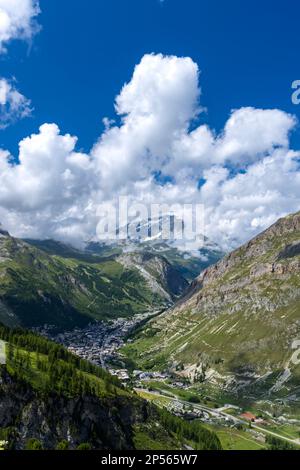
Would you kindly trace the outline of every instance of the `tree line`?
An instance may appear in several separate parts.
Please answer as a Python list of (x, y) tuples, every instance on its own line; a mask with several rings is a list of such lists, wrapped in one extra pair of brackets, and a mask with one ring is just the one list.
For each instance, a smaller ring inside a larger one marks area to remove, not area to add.
[(0, 338), (7, 342), (7, 363), (14, 374), (23, 379), (27, 379), (29, 371), (32, 371), (32, 363), (33, 359), (30, 353), (34, 353), (35, 358), (35, 366), (45, 380), (41, 381), (40, 386), (44, 392), (49, 392), (54, 391), (73, 395), (84, 394), (92, 394), (101, 395), (103, 392), (103, 386), (98, 382), (90, 378), (88, 374), (95, 376), (103, 381), (106, 392), (115, 392), (117, 388), (123, 388), (117, 377), (112, 376), (103, 369), (85, 360), (81, 359), (68, 351), (64, 347), (57, 344), (32, 332), (21, 329), (11, 329), (4, 326), (0, 325)]
[(222, 448), (219, 438), (216, 434), (204, 428), (199, 422), (195, 421), (186, 421), (172, 414), (166, 409), (162, 408), (163, 409), (159, 409), (160, 420), (164, 427), (175, 434), (181, 441), (184, 439), (188, 441), (192, 441), (196, 443), (196, 450), (221, 450)]

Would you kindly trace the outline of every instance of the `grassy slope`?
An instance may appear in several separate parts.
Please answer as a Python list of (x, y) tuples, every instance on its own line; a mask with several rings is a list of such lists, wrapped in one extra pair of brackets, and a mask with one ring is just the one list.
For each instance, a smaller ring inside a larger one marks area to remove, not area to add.
[[(40, 250), (10, 237), (1, 240), (1, 253), (9, 254), (0, 261), (0, 313), (2, 321), (9, 319), (7, 309), (13, 311), (24, 326), (34, 326), (46, 323), (54, 324), (63, 327), (71, 327), (75, 325), (83, 325), (92, 319), (104, 319), (120, 316), (128, 316), (144, 311), (151, 305), (157, 305), (161, 300), (151, 292), (144, 280), (135, 269), (125, 269), (116, 261), (88, 255), (84, 258), (71, 258), (67, 256), (51, 256)], [(17, 323), (17, 317), (10, 317), (10, 324)]]
[[(188, 367), (203, 364), (206, 369), (212, 368), (223, 374), (237, 374), (244, 366), (261, 374), (273, 371), (270, 382), (274, 382), (277, 376), (288, 363), (293, 353), (292, 342), (300, 337), (300, 271), (284, 274), (264, 273), (252, 277), (253, 268), (277, 262), (283, 269), (289, 268), (291, 262), (300, 263), (300, 255), (278, 260), (278, 255), (288, 245), (300, 241), (300, 233), (298, 229), (286, 231), (282, 228), (279, 234), (274, 230), (266, 232), (252, 242), (250, 256), (248, 244), (234, 252), (234, 262), (228, 268), (221, 272), (189, 300), (180, 304), (175, 309), (164, 314), (151, 322), (138, 335), (135, 341), (124, 348), (124, 352), (134, 360), (138, 367), (160, 369), (172, 365)], [(289, 386), (299, 386), (300, 366), (290, 363), (292, 378), (289, 382)]]
[(251, 434), (235, 429), (228, 428), (222, 427), (205, 425), (208, 429), (216, 433), (220, 440), (224, 450), (261, 450), (266, 449), (267, 446), (263, 443), (258, 441), (251, 436)]
[[(47, 395), (64, 397), (70, 399), (93, 395), (99, 399), (99, 405), (110, 407), (120, 406), (120, 420), (125, 407), (129, 407), (132, 413), (137, 415), (137, 419), (132, 428), (132, 437), (135, 448), (150, 450), (170, 450), (181, 449), (186, 440), (184, 434), (177, 435), (177, 428), (183, 421), (176, 418), (175, 429), (169, 429), (168, 422), (173, 417), (166, 415), (161, 415), (155, 407), (148, 411), (148, 417), (143, 418), (142, 401), (135, 393), (121, 386), (118, 380), (100, 368), (78, 358), (68, 352), (62, 347), (37, 335), (20, 330), (10, 330), (0, 326), (0, 339), (6, 340), (6, 365), (0, 367), (5, 368), (11, 377), (23, 384), (25, 383), (37, 393), (39, 397), (44, 399)], [(213, 433), (207, 431), (200, 426), (199, 430), (203, 439), (207, 439), (207, 447), (219, 445), (219, 441)], [(4, 435), (8, 430), (0, 428), (0, 437)], [(203, 443), (195, 441), (194, 445), (203, 445)], [(119, 408), (115, 408), (116, 413)]]

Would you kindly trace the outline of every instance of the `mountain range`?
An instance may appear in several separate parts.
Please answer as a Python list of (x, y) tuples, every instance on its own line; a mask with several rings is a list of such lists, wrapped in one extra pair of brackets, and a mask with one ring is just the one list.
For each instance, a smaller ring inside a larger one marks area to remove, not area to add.
[[(289, 408), (293, 417), (299, 412), (300, 388), (300, 212), (281, 219), (261, 234), (226, 256), (213, 244), (206, 241), (202, 257), (189, 255), (170, 243), (154, 240), (131, 240), (121, 245), (105, 245), (92, 241), (83, 250), (52, 240), (21, 240), (0, 229), (0, 324), (0, 340), (5, 341), (7, 361), (0, 369), (0, 438), (9, 441), (12, 448), (21, 449), (29, 447), (60, 448), (65, 445), (76, 448), (87, 444), (92, 448), (137, 449), (185, 448), (192, 435), (193, 448), (219, 449), (221, 445), (217, 437), (197, 423), (190, 425), (144, 401), (102, 369), (76, 357), (60, 346), (25, 330), (9, 329), (16, 326), (30, 328), (47, 324), (62, 332), (98, 320), (109, 321), (120, 316), (129, 317), (141, 312), (159, 310), (163, 312), (139, 325), (121, 351), (131, 368), (147, 371), (167, 372), (166, 376), (191, 384), (194, 392), (201, 389), (208, 396), (228, 397), (240, 405), (244, 402), (282, 403)], [(197, 265), (201, 273), (190, 283)], [(57, 406), (51, 411), (54, 400)]]
[[(122, 248), (89, 244), (84, 251), (53, 240), (23, 240), (12, 237), (9, 233), (0, 229), (0, 321), (10, 326), (20, 325), (27, 327), (41, 326), (46, 324), (62, 330), (84, 325), (95, 320), (108, 320), (123, 316), (127, 317), (156, 308), (161, 309), (171, 305), (188, 287), (189, 282), (200, 263), (203, 267), (222, 253), (215, 249), (211, 251), (211, 258), (186, 257), (186, 254), (168, 246), (148, 243), (144, 245), (134, 244)], [(205, 250), (210, 254), (209, 248)]]
[(160, 370), (168, 368), (181, 376), (187, 377), (193, 382), (200, 382), (239, 396), (247, 396), (299, 399), (300, 362), (298, 358), (300, 339), (300, 213), (296, 213), (278, 221), (268, 229), (212, 266), (205, 270), (195, 279), (187, 293), (177, 303), (174, 307), (148, 323), (144, 330), (139, 332), (134, 342), (125, 348), (126, 352), (139, 368)]

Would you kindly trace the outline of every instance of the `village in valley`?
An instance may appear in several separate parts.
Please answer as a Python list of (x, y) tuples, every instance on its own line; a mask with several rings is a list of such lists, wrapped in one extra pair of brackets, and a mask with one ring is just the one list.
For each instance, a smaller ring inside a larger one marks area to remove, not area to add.
[[(288, 419), (279, 412), (247, 410), (235, 404), (221, 403), (215, 398), (205, 397), (200, 399), (195, 384), (166, 370), (162, 371), (135, 370), (127, 366), (126, 360), (120, 350), (126, 343), (131, 342), (130, 335), (142, 324), (158, 312), (147, 312), (131, 318), (118, 318), (108, 323), (100, 322), (93, 323), (82, 329), (78, 328), (62, 333), (55, 334), (50, 326), (46, 326), (37, 330), (43, 335), (65, 346), (69, 351), (78, 356), (108, 370), (112, 375), (117, 376), (122, 384), (134, 390), (142, 397), (160, 406), (166, 407), (171, 413), (187, 420), (193, 420), (198, 419), (208, 427), (222, 430), (231, 436), (230, 441), (235, 440), (236, 436), (241, 440), (251, 440), (255, 448), (263, 448), (267, 439), (274, 438), (280, 438), (285, 440), (289, 443), (300, 445), (299, 423), (290, 423)], [(228, 446), (234, 445), (229, 443)]]

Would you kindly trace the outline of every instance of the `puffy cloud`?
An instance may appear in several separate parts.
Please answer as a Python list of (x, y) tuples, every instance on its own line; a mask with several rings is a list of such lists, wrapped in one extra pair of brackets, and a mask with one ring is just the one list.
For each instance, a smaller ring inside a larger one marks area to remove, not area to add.
[(200, 126), (190, 133), (183, 132), (178, 139), (174, 140), (172, 148), (172, 156), (165, 170), (172, 174), (178, 174), (178, 170), (188, 167), (192, 169), (194, 176), (200, 177), (203, 170), (214, 165), (230, 164), (242, 168), (271, 152), (278, 147), (288, 148), (289, 144), (289, 134), (297, 122), (294, 117), (282, 111), (276, 109), (266, 110), (247, 107), (232, 111), (231, 115), (225, 125), (224, 130), (219, 136), (215, 136), (213, 131), (205, 125)]
[(44, 124), (40, 129), (40, 133), (27, 138), (19, 143), (19, 164), (12, 164), (9, 156), (5, 153), (1, 155), (0, 164), (1, 175), (0, 198), (0, 204), (10, 209), (22, 212), (42, 210), (50, 206), (57, 206), (58, 213), (67, 205), (72, 205), (78, 198), (91, 191), (90, 182), (90, 161), (88, 156), (74, 151), (77, 139), (67, 134), (62, 136), (56, 124)]
[(289, 213), (298, 211), (300, 207), (300, 178), (299, 163), (300, 153), (284, 148), (275, 150), (269, 155), (249, 166), (246, 172), (239, 173), (232, 177), (220, 167), (209, 170), (205, 175), (207, 179), (200, 191), (200, 196), (206, 206), (206, 234), (228, 250), (249, 239), (273, 223), (276, 219)]
[(29, 99), (28, 99), (19, 92), (11, 82), (3, 78), (0, 78), (0, 129), (3, 129), (16, 120), (24, 118), (29, 116), (32, 112), (31, 103)]
[[(0, 0), (0, 54), (5, 53), (6, 49), (7, 43), (14, 39), (30, 40), (39, 28), (35, 18), (40, 12), (38, 0)], [(6, 127), (12, 122), (27, 116), (31, 114), (31, 105), (30, 101), (18, 91), (12, 82), (0, 77), (0, 130)]]
[(188, 125), (198, 111), (198, 99), (200, 92), (198, 85), (198, 66), (189, 58), (180, 58), (172, 56), (165, 57), (159, 54), (157, 55), (145, 55), (134, 71), (131, 81), (124, 86), (120, 94), (116, 99), (116, 113), (121, 116), (121, 125), (109, 128), (101, 137), (92, 152), (93, 156), (98, 162), (101, 170), (103, 187), (112, 191), (129, 182), (144, 177), (156, 171), (160, 171), (164, 161), (169, 158), (172, 144), (178, 134), (187, 132)]
[(281, 110), (245, 108), (232, 111), (219, 136), (206, 125), (195, 126), (195, 119), (201, 110), (200, 105), (199, 69), (191, 59), (159, 55), (145, 55), (135, 69), (131, 81), (124, 86), (116, 100), (115, 107), (119, 123), (106, 118), (104, 131), (88, 155), (76, 151), (76, 137), (61, 135), (55, 123), (41, 126), (39, 133), (20, 142), (19, 163), (13, 164), (8, 152), (0, 151), (0, 220), (13, 233), (20, 236), (51, 237), (78, 243), (95, 235), (97, 220), (96, 205), (103, 201), (111, 203), (120, 195), (128, 195), (133, 200), (145, 203), (204, 203), (206, 212), (206, 235), (227, 249), (245, 241), (275, 221), (278, 217), (300, 209), (300, 175), (299, 164), (300, 152), (289, 148), (289, 135), (297, 123), (295, 118)]
[(243, 164), (256, 160), (258, 155), (262, 155), (273, 150), (277, 146), (284, 147), (288, 147), (289, 143), (289, 133), (295, 125), (295, 117), (277, 109), (269, 110), (256, 109), (248, 107), (233, 112), (226, 124), (223, 136), (218, 140), (216, 148), (216, 159), (222, 161), (229, 161), (233, 163), (241, 162)]
[[(87, 155), (74, 151), (77, 139), (68, 134), (61, 135), (58, 128), (55, 124), (44, 124), (40, 129), (39, 134), (33, 135), (20, 142), (19, 149), (19, 164), (13, 164), (8, 152), (0, 152), (0, 206), (5, 209), (6, 215), (1, 218), (5, 220), (9, 211), (7, 226), (17, 224), (13, 231), (17, 230), (18, 234), (23, 233), (29, 235), (35, 233), (40, 237), (60, 235), (62, 239), (66, 231), (66, 238), (71, 238), (77, 224), (84, 219), (84, 214), (88, 206), (88, 199), (92, 196), (94, 175), (91, 171), (91, 161)], [(78, 232), (75, 237), (81, 237)]]
[(0, 0), (0, 53), (6, 52), (6, 45), (10, 40), (17, 39), (21, 39), (30, 40), (39, 28), (35, 20), (36, 16), (40, 13), (39, 4), (39, 0)]

